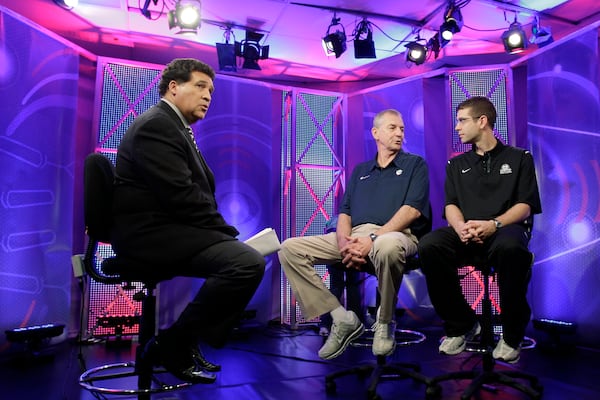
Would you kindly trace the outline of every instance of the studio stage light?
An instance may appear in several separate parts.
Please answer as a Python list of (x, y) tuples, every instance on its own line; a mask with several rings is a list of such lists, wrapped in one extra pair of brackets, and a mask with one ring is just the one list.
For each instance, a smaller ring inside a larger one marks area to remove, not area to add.
[(464, 23), (460, 8), (456, 5), (455, 1), (450, 1), (446, 10), (444, 14), (444, 21), (439, 29), (440, 37), (440, 44), (442, 48), (452, 39), (454, 34), (460, 32)]
[(257, 60), (264, 59), (268, 59), (269, 55), (269, 46), (261, 46), (259, 41), (263, 38), (264, 34), (246, 30), (246, 39), (240, 42), (235, 42), (235, 55), (243, 57), (244, 60), (242, 68), (249, 69), (261, 70)]
[(506, 52), (513, 54), (519, 53), (525, 50), (527, 46), (527, 40), (526, 35), (520, 23), (516, 21), (510, 25), (509, 29), (502, 34), (501, 38), (503, 42)]
[(216, 43), (217, 55), (218, 56), (219, 70), (224, 71), (228, 71), (233, 72), (237, 71), (237, 65), (236, 58), (235, 45), (229, 43), (232, 36), (235, 43), (235, 36), (232, 31), (231, 27), (226, 27), (224, 34), (225, 43)]
[(530, 43), (535, 44), (540, 48), (546, 46), (554, 41), (551, 31), (551, 27), (543, 27), (540, 25), (539, 18), (536, 17), (534, 22), (532, 26), (532, 35), (530, 39)]
[[(325, 35), (322, 39), (322, 45), (326, 55), (329, 56), (335, 55), (336, 58), (338, 58), (345, 52), (347, 48), (346, 37), (344, 26), (340, 24), (340, 18), (337, 18), (335, 13)], [(337, 29), (332, 33), (332, 28)]]
[(376, 58), (375, 45), (372, 36), (373, 35), (371, 25), (365, 17), (356, 27), (353, 33), (354, 39), (354, 55), (356, 59), (367, 58)]
[(178, 34), (196, 34), (201, 23), (200, 10), (200, 4), (199, 0), (178, 0), (175, 5), (175, 9), (168, 11), (168, 19), (169, 29), (179, 28)]
[(407, 48), (406, 55), (406, 60), (414, 63), (417, 65), (423, 64), (425, 62), (427, 55), (427, 48), (424, 44), (420, 44), (418, 40), (409, 43), (404, 46)]

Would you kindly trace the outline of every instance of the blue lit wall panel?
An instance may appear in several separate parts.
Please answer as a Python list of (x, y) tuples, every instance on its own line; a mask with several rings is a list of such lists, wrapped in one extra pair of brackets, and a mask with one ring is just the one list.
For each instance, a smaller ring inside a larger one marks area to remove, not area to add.
[[(75, 51), (11, 16), (0, 12), (2, 31), (0, 50), (0, 95), (2, 99), (2, 109), (0, 116), (0, 234), (0, 333), (12, 328), (52, 323), (61, 323), (69, 326), (70, 318), (72, 272), (70, 260), (73, 239), (74, 141), (75, 119), (78, 99), (79, 57)], [(0, 337), (0, 353), (10, 349), (3, 333)]]
[(534, 317), (576, 322), (579, 342), (598, 347), (600, 334), (600, 298), (597, 293), (600, 282), (600, 165), (600, 101), (598, 45), (598, 35), (595, 29), (536, 56), (528, 64), (528, 121), (529, 141), (536, 164), (544, 213), (536, 218), (531, 246), (536, 255), (536, 259), (530, 292)]

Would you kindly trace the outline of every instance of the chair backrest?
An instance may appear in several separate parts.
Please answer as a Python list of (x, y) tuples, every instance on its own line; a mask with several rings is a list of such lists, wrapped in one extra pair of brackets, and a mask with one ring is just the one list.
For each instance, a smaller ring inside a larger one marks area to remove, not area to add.
[(110, 243), (110, 232), (113, 220), (112, 215), (112, 205), (114, 174), (114, 167), (109, 159), (103, 155), (98, 153), (94, 153), (86, 156), (84, 167), (84, 217), (88, 235), (96, 240), (101, 242)]
[(110, 233), (113, 221), (112, 212), (113, 183), (114, 179), (114, 167), (109, 159), (101, 154), (93, 153), (86, 157), (84, 165), (84, 216), (87, 233), (89, 240), (83, 262), (87, 273), (96, 281), (107, 284), (120, 284), (123, 280), (119, 274), (108, 274), (104, 273), (101, 266), (96, 257), (98, 242), (110, 243)]

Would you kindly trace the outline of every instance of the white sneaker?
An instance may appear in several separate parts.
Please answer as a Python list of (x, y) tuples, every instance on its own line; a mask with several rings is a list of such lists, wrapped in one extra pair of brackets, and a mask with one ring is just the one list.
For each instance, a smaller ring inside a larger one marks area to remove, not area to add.
[(375, 356), (387, 356), (391, 355), (394, 351), (396, 346), (395, 333), (396, 327), (396, 323), (393, 321), (387, 324), (376, 322), (373, 326), (374, 331), (375, 331), (373, 340), (372, 351)]
[(521, 352), (520, 346), (516, 349), (507, 344), (504, 339), (500, 339), (498, 343), (492, 353), (493, 358), (502, 361), (513, 364), (519, 361), (520, 357), (520, 350)]
[(348, 315), (351, 321), (349, 322), (343, 321), (333, 322), (330, 333), (325, 343), (318, 352), (319, 357), (327, 360), (335, 358), (344, 352), (349, 343), (361, 336), (364, 331), (364, 326), (354, 312), (348, 310)]
[(455, 355), (460, 353), (465, 350), (466, 342), (472, 340), (474, 336), (478, 335), (481, 331), (481, 327), (478, 321), (472, 329), (464, 335), (456, 336), (452, 337), (448, 336), (442, 342), (439, 347), (439, 353), (449, 355)]

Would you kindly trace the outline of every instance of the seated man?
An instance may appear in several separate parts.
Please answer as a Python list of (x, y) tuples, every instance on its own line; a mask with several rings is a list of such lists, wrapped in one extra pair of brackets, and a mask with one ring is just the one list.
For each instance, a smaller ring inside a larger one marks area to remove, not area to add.
[[(204, 284), (172, 325), (150, 341), (145, 354), (154, 364), (161, 365), (176, 376), (186, 381), (207, 383), (214, 382), (216, 376), (206, 371), (218, 371), (221, 367), (205, 360), (198, 346), (198, 340), (220, 348), (240, 320), (242, 313), (254, 294), (263, 276), (265, 265), (263, 256), (246, 244), (236, 239), (238, 230), (226, 222), (218, 210), (215, 195), (215, 179), (202, 154), (196, 146), (190, 125), (205, 117), (211, 102), (215, 74), (211, 67), (195, 59), (175, 59), (164, 69), (158, 87), (161, 100), (134, 120), (121, 141), (117, 155), (113, 205), (114, 215), (113, 248), (117, 254), (154, 265), (165, 265), (161, 275), (205, 278)], [(153, 272), (150, 268), (147, 273), (152, 276)]]
[(528, 151), (505, 145), (494, 137), (493, 129), (496, 119), (496, 111), (491, 101), (485, 97), (472, 97), (458, 105), (456, 129), (462, 142), (473, 144), (473, 149), (450, 160), (446, 168), (445, 193), (445, 217), (450, 225), (425, 235), (419, 243), (419, 255), (430, 298), (437, 313), (443, 320), (446, 337), (438, 348), (440, 353), (452, 355), (463, 352), (466, 342), (481, 330), (474, 311), (463, 296), (457, 269), (473, 254), (484, 256), (495, 268), (498, 277), (503, 335), (493, 352), (493, 357), (508, 362), (518, 362), (520, 347), (531, 313), (526, 297), (532, 259), (528, 247), (530, 236), (528, 222), (533, 214), (542, 212), (532, 156)]
[(332, 359), (340, 355), (352, 341), (362, 334), (365, 328), (356, 314), (343, 308), (338, 300), (327, 288), (314, 268), (314, 264), (330, 264), (342, 262), (347, 268), (368, 271), (376, 275), (381, 299), (380, 309), (378, 313), (372, 351), (376, 355), (390, 355), (395, 347), (395, 325), (393, 318), (404, 265), (407, 257), (416, 253), (418, 238), (427, 227), (429, 218), (429, 182), (427, 165), (421, 157), (403, 151), (404, 123), (400, 112), (390, 109), (378, 113), (374, 119), (371, 131), (377, 146), (377, 153), (374, 159), (357, 165), (350, 178), (340, 207), (336, 232), (320, 235), (285, 239), (279, 254), (280, 263), (306, 318), (311, 319), (329, 312), (333, 320), (331, 331), (319, 354), (322, 359)]

